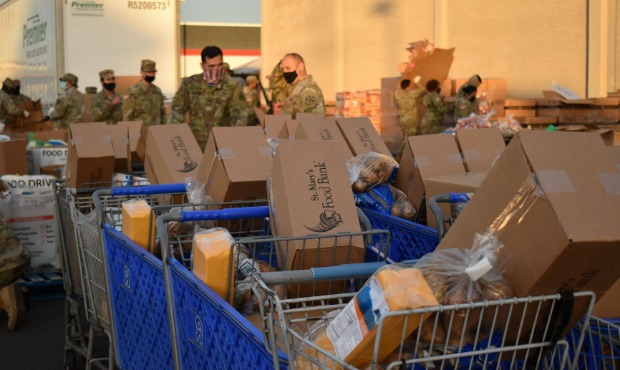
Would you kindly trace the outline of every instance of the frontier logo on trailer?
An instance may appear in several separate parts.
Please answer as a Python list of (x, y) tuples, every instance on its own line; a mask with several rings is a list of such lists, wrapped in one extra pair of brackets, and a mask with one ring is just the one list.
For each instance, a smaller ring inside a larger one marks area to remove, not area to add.
[(71, 15), (78, 16), (104, 16), (104, 3), (100, 1), (93, 1), (83, 0), (81, 1), (70, 1), (70, 5)]

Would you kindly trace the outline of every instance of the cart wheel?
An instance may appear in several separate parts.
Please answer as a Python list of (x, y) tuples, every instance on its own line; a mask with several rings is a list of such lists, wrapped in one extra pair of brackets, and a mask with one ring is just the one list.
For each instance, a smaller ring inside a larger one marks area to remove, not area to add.
[(77, 355), (75, 351), (71, 349), (65, 349), (64, 362), (64, 369), (67, 370), (74, 370), (78, 368), (77, 363)]

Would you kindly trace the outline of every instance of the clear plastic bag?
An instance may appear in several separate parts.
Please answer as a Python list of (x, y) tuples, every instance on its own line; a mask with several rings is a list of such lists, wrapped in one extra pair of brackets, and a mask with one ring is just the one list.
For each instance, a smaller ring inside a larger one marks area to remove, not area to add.
[(370, 152), (356, 156), (347, 162), (347, 167), (349, 174), (350, 181), (354, 193), (361, 193), (367, 191), (375, 186), (386, 183), (392, 183), (395, 181), (399, 166), (397, 162), (390, 156), (374, 152)]

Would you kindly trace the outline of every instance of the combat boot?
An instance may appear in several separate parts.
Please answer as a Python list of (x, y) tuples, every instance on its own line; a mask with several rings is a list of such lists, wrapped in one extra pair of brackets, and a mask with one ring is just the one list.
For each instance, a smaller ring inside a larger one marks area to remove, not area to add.
[(14, 330), (24, 321), (26, 314), (26, 308), (24, 304), (23, 290), (16, 284), (12, 284), (1, 289), (0, 290), (0, 307), (8, 314), (8, 326), (9, 330)]

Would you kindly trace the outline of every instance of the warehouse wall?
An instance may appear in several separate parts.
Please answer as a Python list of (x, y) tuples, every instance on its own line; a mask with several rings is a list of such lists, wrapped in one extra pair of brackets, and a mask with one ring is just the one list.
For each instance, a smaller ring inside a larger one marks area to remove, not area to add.
[[(553, 80), (584, 96), (586, 92), (586, 0), (513, 0), (499, 2), (495, 0), (440, 0), (428, 1), (396, 0), (336, 0), (320, 1), (302, 0), (294, 2), (282, 0), (263, 0), (261, 45), (265, 68), (271, 69), (286, 51), (296, 50), (306, 57), (309, 70), (323, 89), (326, 100), (333, 100), (336, 91), (380, 88), (380, 77), (397, 76), (397, 64), (406, 60), (408, 54), (404, 49), (409, 42), (426, 38), (443, 48), (456, 47), (455, 58), (450, 75), (454, 78), (465, 78), (474, 73), (490, 78), (507, 78), (508, 95), (515, 98), (540, 97), (542, 90), (548, 90)], [(602, 96), (606, 89), (605, 79), (613, 70), (620, 71), (620, 62), (617, 57), (610, 63), (606, 48), (596, 47), (590, 51), (590, 96)], [(606, 8), (601, 6), (594, 7), (590, 4), (590, 43), (593, 39), (592, 26), (600, 21)], [(617, 45), (620, 37), (617, 25), (609, 35)], [(615, 9), (620, 3), (616, 0), (602, 0)]]

